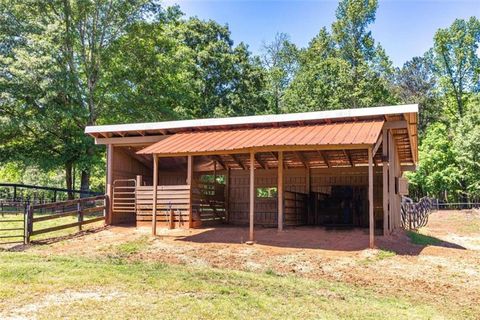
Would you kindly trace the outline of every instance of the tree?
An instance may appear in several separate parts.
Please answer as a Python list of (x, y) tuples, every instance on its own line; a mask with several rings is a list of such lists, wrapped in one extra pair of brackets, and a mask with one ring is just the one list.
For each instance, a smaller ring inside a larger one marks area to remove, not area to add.
[(341, 0), (336, 12), (336, 20), (332, 25), (332, 31), (331, 35), (325, 28), (320, 30), (319, 34), (311, 41), (307, 49), (301, 53), (299, 70), (287, 91), (285, 100), (287, 107), (290, 111), (366, 107), (395, 103), (397, 100), (393, 92), (393, 69), (389, 60), (382, 47), (375, 44), (368, 27), (374, 20), (378, 1), (348, 0)]
[(440, 85), (444, 94), (453, 97), (455, 102), (455, 110), (448, 110), (453, 113), (454, 118), (458, 119), (463, 117), (465, 113), (465, 107), (471, 92), (479, 92), (480, 88), (480, 59), (478, 54), (478, 50), (480, 41), (480, 21), (475, 17), (471, 17), (468, 21), (464, 20), (458, 19), (448, 28), (438, 30), (435, 35), (433, 51), (434, 55), (434, 69), (439, 79)]
[(98, 1), (75, 1), (59, 0), (43, 1), (34, 0), (30, 1), (2, 1), (0, 4), (2, 20), (13, 24), (13, 27), (2, 28), (2, 37), (7, 45), (2, 48), (0, 62), (2, 67), (1, 84), (5, 97), (0, 101), (3, 120), (2, 125), (9, 129), (5, 146), (13, 155), (29, 150), (29, 161), (54, 165), (64, 164), (66, 173), (66, 187), (71, 188), (72, 167), (76, 162), (81, 170), (81, 189), (88, 189), (90, 181), (90, 169), (92, 164), (99, 155), (92, 141), (83, 134), (84, 125), (94, 125), (102, 114), (102, 96), (98, 90), (99, 84), (102, 80), (103, 60), (108, 54), (109, 45), (125, 32), (129, 25), (146, 18), (155, 19), (161, 12), (160, 7), (151, 1), (102, 0)]
[(111, 122), (134, 121), (151, 121), (241, 115), (249, 115), (261, 112), (266, 109), (266, 101), (262, 93), (265, 85), (264, 72), (258, 59), (252, 58), (246, 46), (242, 43), (234, 48), (228, 28), (211, 21), (202, 21), (196, 18), (182, 19), (182, 13), (171, 10), (163, 19), (154, 23), (140, 22), (130, 28), (126, 34), (113, 44), (111, 53), (107, 61), (106, 102), (121, 118), (109, 118), (104, 120)]
[(419, 103), (419, 117), (418, 130), (422, 138), (429, 125), (439, 120), (442, 112), (437, 91), (437, 86), (436, 79), (433, 73), (433, 67), (428, 55), (421, 57), (415, 57), (405, 63), (402, 68), (398, 69), (395, 76), (395, 83), (397, 87), (397, 93), (399, 98), (402, 103)]
[(421, 161), (416, 172), (409, 173), (408, 176), (410, 183), (410, 194), (414, 197), (419, 198), (426, 195), (447, 201), (458, 200), (458, 191), (460, 188), (460, 172), (457, 161), (457, 155), (453, 147), (454, 134), (445, 124), (439, 123), (435, 123), (430, 126), (419, 148), (419, 157)]
[(267, 85), (266, 90), (269, 107), (270, 112), (279, 113), (283, 110), (282, 102), (285, 91), (288, 86), (291, 82), (298, 68), (298, 50), (295, 45), (291, 42), (289, 36), (283, 33), (277, 33), (273, 41), (263, 45), (263, 54), (262, 61), (267, 73)]

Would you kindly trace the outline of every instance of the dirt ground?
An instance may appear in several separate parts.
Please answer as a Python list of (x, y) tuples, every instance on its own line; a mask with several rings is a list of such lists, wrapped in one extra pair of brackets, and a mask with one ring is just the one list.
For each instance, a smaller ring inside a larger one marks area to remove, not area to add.
[(46, 245), (35, 245), (25, 250), (47, 255), (54, 254), (67, 255), (100, 256), (109, 255), (114, 247), (134, 242), (141, 244), (141, 250), (132, 250), (129, 259), (135, 260), (139, 259), (197, 266), (243, 270), (257, 272), (273, 272), (279, 274), (290, 274), (317, 279), (339, 280), (376, 291), (440, 304), (444, 301), (453, 302), (462, 308), (472, 308), (480, 303), (480, 211), (440, 211), (431, 214), (427, 227), (420, 229), (419, 233), (433, 237), (434, 245), (414, 245), (403, 230), (387, 237), (376, 236), (376, 249), (368, 249), (368, 235), (366, 230), (342, 231), (327, 231), (322, 228), (309, 227), (291, 228), (279, 234), (275, 229), (259, 228), (255, 230), (256, 243), (252, 245), (245, 244), (248, 234), (248, 228), (224, 227), (188, 230), (159, 230), (158, 237), (152, 237), (148, 228), (137, 229), (132, 227), (110, 227)]

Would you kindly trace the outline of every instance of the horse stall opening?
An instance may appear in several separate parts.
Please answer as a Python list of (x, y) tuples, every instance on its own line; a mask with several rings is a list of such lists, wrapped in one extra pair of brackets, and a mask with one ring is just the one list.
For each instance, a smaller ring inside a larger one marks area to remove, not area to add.
[[(293, 168), (284, 170), (284, 226), (290, 226), (316, 225), (334, 228), (368, 227), (368, 167), (317, 168)], [(256, 192), (254, 221), (256, 226), (277, 227), (278, 219), (277, 169), (256, 170), (255, 181)], [(240, 225), (248, 225), (249, 187), (249, 175), (248, 170), (231, 170), (230, 176), (228, 210), (228, 223)], [(381, 228), (383, 225), (383, 218), (382, 167), (374, 166), (374, 206), (375, 226)]]

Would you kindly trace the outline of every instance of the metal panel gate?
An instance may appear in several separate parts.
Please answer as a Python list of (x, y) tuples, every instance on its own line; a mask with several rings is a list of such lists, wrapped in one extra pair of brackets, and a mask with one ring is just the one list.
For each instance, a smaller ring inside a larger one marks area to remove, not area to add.
[(136, 201), (136, 179), (118, 179), (113, 182), (112, 207), (112, 214), (113, 214), (115, 223), (122, 222), (134, 222), (136, 218), (136, 208), (137, 210)]

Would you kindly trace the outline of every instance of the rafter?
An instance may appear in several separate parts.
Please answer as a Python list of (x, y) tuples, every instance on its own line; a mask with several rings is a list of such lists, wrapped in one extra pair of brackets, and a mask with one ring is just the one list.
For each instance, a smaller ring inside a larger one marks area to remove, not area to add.
[(297, 151), (293, 153), (295, 154), (295, 155), (300, 161), (304, 166), (305, 168), (309, 168), (309, 165), (307, 160), (306, 159), (300, 152)]
[(232, 155), (229, 155), (236, 164), (240, 166), (243, 170), (246, 170), (246, 166), (240, 161), (236, 155), (230, 154)]
[(268, 168), (267, 164), (259, 159), (258, 154), (255, 154), (254, 156), (255, 160), (260, 166), (263, 169), (268, 169)]
[(328, 158), (324, 152), (319, 150), (317, 150), (317, 152), (325, 163), (326, 163), (327, 167), (330, 168), (331, 166), (329, 162)]
[(220, 157), (221, 156), (215, 155), (211, 156), (212, 159), (217, 162), (221, 165), (223, 170), (224, 170), (228, 169), (228, 165), (227, 167), (226, 165)]
[(351, 155), (347, 150), (343, 150), (344, 153), (348, 160), (351, 167), (354, 167), (355, 165), (351, 157)]

